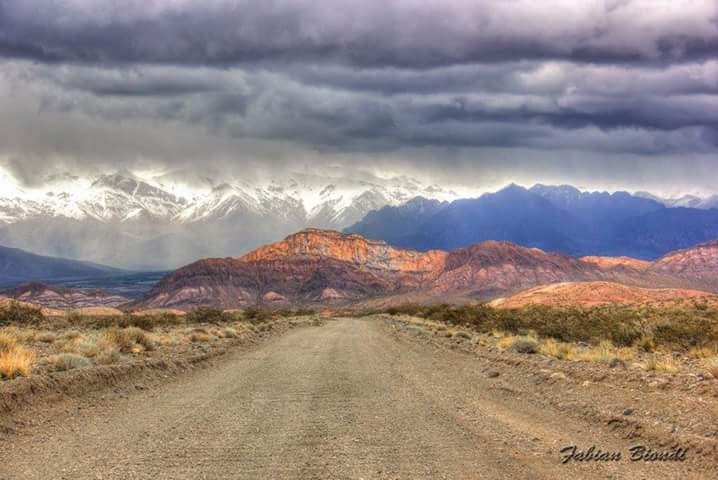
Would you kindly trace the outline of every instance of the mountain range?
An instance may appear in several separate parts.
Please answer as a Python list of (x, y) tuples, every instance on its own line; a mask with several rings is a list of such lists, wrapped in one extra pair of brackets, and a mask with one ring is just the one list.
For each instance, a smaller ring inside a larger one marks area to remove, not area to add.
[(689, 247), (718, 237), (718, 209), (705, 209), (668, 206), (656, 200), (623, 192), (583, 192), (571, 186), (547, 186), (538, 184), (528, 189), (513, 184), (495, 193), (488, 193), (476, 198), (445, 202), (424, 198), (415, 198), (400, 206), (389, 205), (370, 213), (362, 220), (344, 230), (399, 246), (418, 250), (462, 248), (485, 240), (506, 240), (526, 246), (577, 256), (592, 255), (627, 256), (646, 259), (655, 259), (673, 250)]
[(318, 229), (306, 229), (275, 243), (261, 247), (239, 258), (217, 258), (200, 260), (168, 274), (135, 306), (143, 308), (190, 308), (202, 305), (230, 308), (253, 306), (354, 304), (377, 299), (391, 303), (412, 302), (485, 300), (539, 285), (562, 282), (608, 281), (643, 287), (689, 288), (717, 292), (718, 284), (714, 272), (718, 271), (718, 242), (706, 243), (693, 248), (668, 254), (655, 263), (622, 257), (573, 257), (520, 246), (507, 241), (488, 241), (449, 251), (441, 250), (418, 251), (391, 246), (382, 241), (370, 240), (358, 235)]
[(92, 263), (38, 255), (14, 248), (0, 247), (0, 286), (13, 286), (19, 283), (31, 281), (66, 281), (76, 279), (93, 278), (98, 279), (123, 275), (129, 273), (122, 270)]
[(340, 229), (359, 221), (369, 212), (387, 205), (399, 205), (418, 195), (429, 195), (435, 198), (456, 198), (458, 194), (435, 185), (426, 185), (407, 177), (397, 177), (387, 180), (364, 175), (319, 176), (300, 173), (264, 181), (250, 181), (239, 179), (194, 179), (201, 184), (190, 187), (180, 178), (165, 175), (140, 177), (127, 171), (93, 177), (58, 175), (47, 178), (42, 187), (30, 188), (19, 186), (10, 178), (0, 179), (3, 185), (10, 185), (0, 197), (0, 244), (25, 249), (39, 254), (86, 260), (134, 270), (168, 270), (206, 256), (239, 255), (253, 248), (308, 226)]
[(715, 198), (684, 197), (664, 200), (646, 193), (583, 192), (571, 186), (536, 185), (529, 189), (514, 185), (473, 199), (470, 191), (455, 191), (405, 177), (383, 178), (329, 171), (326, 175), (290, 174), (267, 180), (238, 179), (220, 176), (193, 179), (194, 184), (179, 174), (142, 175), (124, 171), (90, 177), (66, 174), (47, 177), (41, 187), (24, 187), (7, 178), (0, 178), (4, 186), (0, 201), (0, 244), (24, 249), (42, 255), (89, 261), (131, 270), (170, 270), (203, 257), (236, 256), (306, 227), (344, 230), (416, 250), (462, 248), (484, 240), (504, 240), (572, 255), (627, 255), (648, 259), (718, 237), (718, 210), (712, 209)]

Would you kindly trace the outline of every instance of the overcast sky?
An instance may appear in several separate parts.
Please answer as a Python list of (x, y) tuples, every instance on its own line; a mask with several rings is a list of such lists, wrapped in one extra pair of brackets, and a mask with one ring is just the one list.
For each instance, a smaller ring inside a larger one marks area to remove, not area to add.
[(207, 169), (229, 175), (349, 166), (384, 176), (406, 174), (443, 183), (481, 188), (514, 181), (527, 184), (567, 182), (590, 188), (651, 190), (662, 193), (718, 192), (718, 1), (714, 0), (381, 0), (200, 0), (0, 0), (0, 162), (25, 184), (38, 185), (50, 173), (65, 169), (78, 173), (114, 169), (203, 171)]

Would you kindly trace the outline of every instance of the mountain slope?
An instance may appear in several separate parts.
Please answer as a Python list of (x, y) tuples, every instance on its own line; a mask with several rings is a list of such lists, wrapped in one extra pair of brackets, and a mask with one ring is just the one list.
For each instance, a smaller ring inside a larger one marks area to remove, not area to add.
[(522, 291), (509, 297), (496, 299), (489, 303), (492, 307), (503, 308), (519, 308), (531, 305), (564, 306), (591, 306), (611, 304), (635, 304), (651, 302), (670, 301), (682, 299), (703, 298), (716, 295), (704, 291), (668, 288), (655, 289), (624, 285), (613, 282), (591, 281), (593, 282), (571, 282), (543, 285)]
[(0, 285), (11, 285), (21, 282), (36, 280), (41, 280), (45, 281), (78, 278), (95, 277), (104, 277), (126, 273), (125, 271), (91, 263), (37, 255), (19, 249), (0, 246)]
[[(488, 241), (452, 251), (435, 250), (423, 252), (395, 247), (356, 235), (316, 229), (308, 229), (291, 235), (279, 242), (262, 247), (239, 258), (205, 259), (179, 269), (163, 278), (137, 306), (144, 308), (166, 307), (185, 308), (201, 305), (212, 305), (226, 308), (256, 305), (273, 306), (292, 304), (322, 305), (328, 303), (346, 304), (372, 298), (392, 298), (423, 302), (449, 299), (459, 301), (474, 299), (483, 300), (544, 284), (562, 282), (609, 281), (644, 287), (677, 287), (699, 285), (712, 286), (709, 275), (673, 275), (652, 264), (630, 259), (575, 258), (505, 242)], [(701, 272), (718, 272), (718, 262), (707, 262)], [(663, 268), (673, 264), (667, 256)]]
[(373, 239), (380, 239), (396, 246), (406, 246), (412, 243), (412, 235), (418, 225), (426, 223), (429, 219), (448, 206), (448, 202), (443, 202), (422, 197), (416, 197), (401, 205), (397, 206), (385, 206), (378, 210), (371, 211), (360, 221), (344, 231), (348, 233), (355, 233)]
[(582, 192), (571, 186), (556, 186), (536, 185), (530, 189), (512, 185), (502, 190), (473, 199), (456, 200), (428, 215), (403, 206), (388, 206), (377, 212), (372, 212), (360, 222), (344, 230), (358, 233), (408, 248), (423, 250), (435, 248), (444, 249), (462, 248), (485, 240), (504, 240), (570, 255), (601, 256), (627, 256), (653, 260), (673, 250), (684, 248), (718, 237), (718, 210), (709, 210), (685, 208), (668, 208), (655, 200), (633, 196), (625, 192)]
[(130, 301), (127, 297), (109, 294), (101, 290), (91, 289), (64, 288), (37, 283), (26, 283), (18, 286), (8, 291), (3, 292), (6, 296), (29, 304), (40, 305), (47, 308), (60, 309), (73, 309), (91, 307), (117, 307)]
[(506, 240), (527, 246), (570, 253), (577, 251), (585, 230), (580, 223), (567, 212), (554, 205), (550, 201), (519, 186), (512, 185), (495, 193), (485, 194), (478, 198), (457, 200), (429, 215), (420, 214), (405, 218), (415, 211), (410, 209), (403, 214), (398, 207), (387, 207), (381, 215), (374, 215), (387, 221), (379, 223), (379, 219), (346, 228), (347, 232), (361, 232), (371, 238), (387, 240), (381, 235), (392, 227), (386, 226), (397, 217), (402, 218), (401, 224), (407, 227), (400, 244), (406, 247), (420, 250), (437, 249), (452, 249), (464, 247), (487, 240)]

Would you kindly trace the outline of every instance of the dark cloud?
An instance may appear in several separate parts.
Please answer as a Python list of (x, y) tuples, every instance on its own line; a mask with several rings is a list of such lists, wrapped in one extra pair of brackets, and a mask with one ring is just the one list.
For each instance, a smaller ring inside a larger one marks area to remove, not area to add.
[[(296, 164), (360, 166), (377, 171), (445, 176), (459, 183), (480, 171), (482, 183), (541, 176), (546, 183), (564, 172), (579, 179), (602, 179), (603, 184), (619, 184), (623, 175), (637, 183), (651, 178), (657, 161), (664, 170), (704, 183), (706, 166), (718, 166), (718, 8), (715, 0), (690, 0), (679, 8), (670, 0), (443, 1), (275, 0), (253, 1), (129, 0), (120, 3), (108, 0), (0, 0), (0, 161), (28, 183), (37, 182), (45, 172), (61, 165), (77, 170), (153, 166), (216, 171), (293, 168)], [(676, 172), (668, 167), (672, 161), (694, 166)]]
[(529, 0), (474, 2), (459, 0), (428, 2), (416, 0), (391, 0), (379, 3), (356, 0), (319, 0), (311, 3), (297, 0), (214, 0), (205, 2), (128, 0), (121, 3), (110, 0), (62, 0), (46, 1), (4, 0), (0, 5), (0, 50), (6, 55), (42, 61), (92, 63), (161, 63), (224, 66), (265, 60), (282, 61), (336, 61), (358, 66), (392, 66), (418, 68), (482, 62), (534, 59), (561, 59), (578, 62), (693, 61), (713, 56), (718, 47), (717, 8), (713, 0), (693, 0), (680, 10), (666, 0), (634, 0), (623, 2), (548, 0), (541, 3)]

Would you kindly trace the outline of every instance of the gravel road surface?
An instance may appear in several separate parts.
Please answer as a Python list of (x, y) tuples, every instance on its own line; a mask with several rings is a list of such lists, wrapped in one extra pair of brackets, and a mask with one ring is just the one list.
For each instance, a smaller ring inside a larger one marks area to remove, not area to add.
[(328, 321), (324, 326), (297, 328), (249, 351), (232, 353), (213, 367), (191, 372), (159, 385), (122, 396), (107, 395), (104, 401), (79, 401), (11, 434), (0, 436), (0, 479), (416, 479), (480, 479), (705, 478), (687, 463), (653, 464), (622, 461), (560, 464), (559, 448), (573, 444), (586, 448), (595, 445), (626, 452), (630, 444), (600, 426), (580, 422), (533, 405), (519, 395), (509, 400), (494, 388), (495, 380), (477, 368), (476, 358), (456, 352), (439, 350), (393, 338), (379, 319), (341, 319)]

